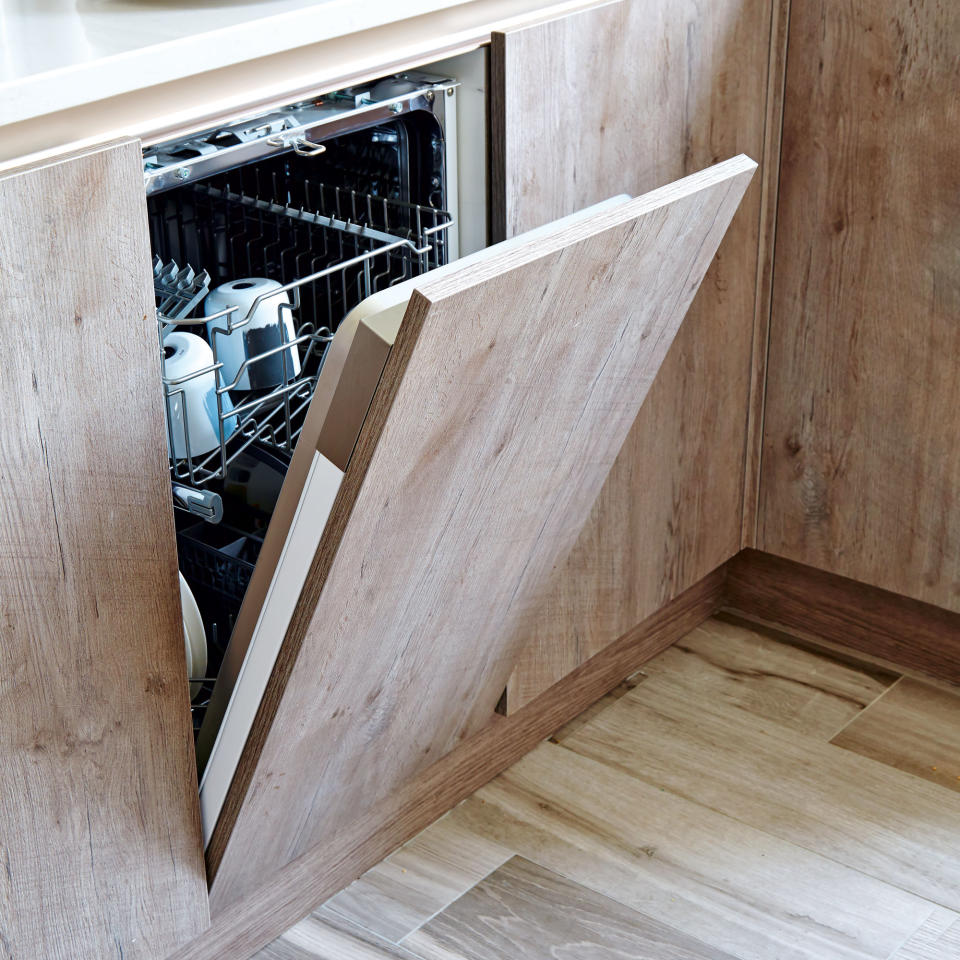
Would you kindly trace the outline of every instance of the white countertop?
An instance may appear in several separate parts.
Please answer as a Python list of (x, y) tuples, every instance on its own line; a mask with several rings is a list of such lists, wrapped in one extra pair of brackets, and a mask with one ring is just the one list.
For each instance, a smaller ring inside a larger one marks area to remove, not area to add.
[(0, 126), (193, 75), (458, 5), (466, 0), (205, 0), (0, 0)]

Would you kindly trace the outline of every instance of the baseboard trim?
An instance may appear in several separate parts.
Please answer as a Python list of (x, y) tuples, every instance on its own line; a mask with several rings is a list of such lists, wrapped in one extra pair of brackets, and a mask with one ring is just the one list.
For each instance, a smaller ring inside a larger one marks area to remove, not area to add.
[(724, 608), (777, 627), (827, 641), (950, 684), (960, 684), (960, 614), (750, 548), (739, 553), (727, 563)]
[(535, 747), (539, 743), (616, 686), (631, 673), (714, 614), (724, 604), (725, 567), (720, 567), (509, 717), (494, 715), (490, 724), (356, 821), (350, 829), (310, 850), (264, 880), (257, 892), (219, 911), (205, 934), (171, 954), (167, 960), (214, 960), (225, 957), (237, 960), (248, 958), (446, 812)]

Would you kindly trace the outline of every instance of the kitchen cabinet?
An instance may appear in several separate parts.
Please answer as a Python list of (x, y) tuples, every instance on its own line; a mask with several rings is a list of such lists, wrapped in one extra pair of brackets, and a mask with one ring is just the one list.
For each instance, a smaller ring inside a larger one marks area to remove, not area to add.
[[(753, 163), (740, 158), (555, 231), (484, 266), (423, 283), (393, 349), (354, 452), (208, 853), (215, 916), (268, 882), (272, 874), (358, 818), (458, 743), (486, 727), (523, 647), (539, 630), (559, 568), (583, 586), (558, 629), (579, 621), (604, 567), (623, 562), (638, 590), (618, 606), (607, 584), (595, 626), (598, 647), (711, 570), (737, 550), (757, 237), (754, 216), (736, 218), (730, 261), (713, 257), (751, 179)], [(159, 373), (139, 146), (130, 140), (7, 173), (0, 182), (3, 336), (4, 473), (13, 485), (3, 550), (4, 672), (19, 684), (3, 702), (7, 756), (30, 802), (5, 801), (0, 817), (11, 865), (3, 934), (27, 956), (161, 958), (200, 934), (209, 919), (191, 749), (161, 397), (150, 389)], [(529, 151), (537, 130), (556, 130), (555, 110), (602, 56), (633, 62), (626, 36), (669, 29), (670, 76), (698, 57), (677, 51), (674, 32), (696, 19), (692, 4), (675, 21), (655, 3), (600, 7), (542, 27), (547, 33), (496, 37), (490, 96), (503, 147), (493, 195), (496, 232), (514, 234), (620, 191), (638, 195), (735, 153), (739, 135), (719, 136), (700, 154), (690, 151), (685, 131), (636, 155), (647, 131), (709, 122), (710, 72), (649, 115), (648, 93), (664, 62), (656, 59), (626, 101), (617, 100), (615, 70), (602, 80), (598, 109), (567, 110), (570, 138), (591, 160), (578, 171), (562, 159), (539, 168)], [(535, 78), (546, 94), (523, 103), (506, 54), (512, 43), (563, 43), (565, 76)], [(607, 507), (639, 485), (655, 491), (629, 530)], [(565, 558), (584, 555), (615, 530), (592, 586)], [(681, 322), (707, 268), (712, 296), (728, 313), (694, 308), (695, 334)], [(729, 7), (729, 20), (710, 20), (711, 51), (745, 30)], [(713, 429), (733, 438), (720, 460), (696, 454), (703, 434)], [(750, 91), (770, 20), (757, 3), (759, 39), (751, 47)], [(669, 464), (638, 482), (636, 468), (669, 448)], [(621, 138), (613, 164), (595, 143), (616, 127)], [(649, 528), (668, 538), (655, 556), (640, 547)], [(699, 336), (722, 323), (724, 350)], [(523, 169), (539, 172), (535, 190), (516, 178)]]
[(491, 43), (493, 170), (494, 235), (508, 237), (619, 191), (642, 192), (744, 151), (762, 164), (751, 184), (577, 542), (557, 568), (527, 637), (508, 687), (507, 710), (512, 713), (739, 552), (748, 451), (748, 399), (759, 385), (751, 385), (751, 362), (762, 240), (761, 201), (767, 178), (776, 178), (776, 150), (768, 157), (766, 116), (771, 22), (782, 18), (781, 4), (760, 0), (723, 0), (714, 4), (637, 0), (605, 6), (494, 35)]
[(0, 455), (3, 489), (0, 534), (0, 749), (4, 779), (0, 809), (0, 842), (3, 858), (0, 937), (6, 957), (158, 957), (204, 930), (209, 918), (200, 831), (163, 414), (157, 382), (159, 361), (139, 144), (130, 140), (0, 175), (0, 402), (3, 410)]
[[(504, 253), (483, 266), (425, 279), (391, 352), (356, 447), (336, 461), (344, 479), (277, 660), (204, 864), (183, 653), (157, 350), (140, 149), (135, 138), (106, 143), (0, 173), (0, 471), (5, 485), (0, 543), (0, 746), (7, 785), (0, 802), (3, 857), (0, 943), (14, 957), (216, 957), (231, 924), (241, 953), (269, 940), (271, 919), (310, 902), (289, 892), (313, 873), (355, 877), (377, 831), (381, 853), (415, 829), (422, 793), (471, 762), (507, 763), (501, 740), (547, 735), (535, 719), (586, 678), (595, 694), (616, 680), (589, 665), (612, 648), (619, 677), (642, 656), (625, 642), (642, 622), (646, 655), (724, 603), (819, 634), (954, 681), (960, 673), (957, 406), (959, 169), (955, 154), (960, 13), (943, 3), (790, 4), (785, 0), (623, 0), (494, 28), (468, 3), (449, 13), (450, 33), (422, 42), (423, 24), (402, 22), (356, 44), (314, 45), (244, 65), (201, 84), (191, 76), (111, 104), (78, 106), (95, 131), (132, 127), (147, 102), (151, 139), (436, 59), (489, 41), (491, 239), (508, 239), (623, 191), (637, 198)], [(18, 142), (42, 148), (68, 121), (67, 111), (18, 121)], [(743, 152), (762, 161), (751, 182), (748, 162), (711, 166)], [(477, 740), (478, 753), (436, 765)], [(506, 719), (492, 712), (506, 685)]]
[(793, 4), (789, 34), (780, 197), (776, 234), (776, 265), (767, 377), (757, 546), (764, 551), (960, 612), (960, 445), (956, 442), (960, 393), (960, 163), (957, 158), (960, 10), (955, 3), (909, 4), (888, 0), (868, 5), (845, 2)]

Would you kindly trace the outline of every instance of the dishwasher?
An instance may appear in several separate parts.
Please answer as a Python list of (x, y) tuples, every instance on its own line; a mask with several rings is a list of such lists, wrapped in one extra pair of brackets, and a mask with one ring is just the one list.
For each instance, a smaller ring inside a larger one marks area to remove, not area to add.
[[(457, 81), (448, 76), (406, 72), (147, 149), (144, 158), (169, 459), (175, 513), (187, 666), (197, 754), (204, 842), (209, 843), (312, 565), (318, 555), (328, 518), (418, 278), (463, 269), (630, 198), (620, 195), (488, 248), (476, 222), (485, 210), (482, 86), (476, 61), (466, 66), (473, 108), (466, 123), (457, 124)], [(456, 209), (469, 211), (469, 241), (463, 251)], [(458, 164), (456, 129), (468, 146)]]
[[(145, 148), (144, 169), (173, 498), (189, 683), (207, 838), (215, 818), (283, 636), (277, 627), (253, 668), (247, 661), (253, 625), (228, 658), (235, 629), (276, 509), (323, 370), (343, 319), (367, 298), (450, 262), (458, 255), (456, 135), (457, 80), (411, 70)], [(307, 569), (294, 576), (280, 568), (293, 518), (288, 516), (283, 530), (272, 532), (274, 573), (262, 575), (264, 595), (275, 592), (278, 578), (294, 601)], [(346, 384), (346, 400), (357, 408), (340, 418), (359, 428), (368, 403)], [(240, 704), (236, 685), (241, 673), (257, 674)], [(231, 749), (220, 746), (230, 705), (233, 709)], [(380, 370), (354, 375), (373, 390)], [(326, 519), (322, 512), (312, 517), (314, 529)], [(310, 480), (303, 474), (296, 499)]]

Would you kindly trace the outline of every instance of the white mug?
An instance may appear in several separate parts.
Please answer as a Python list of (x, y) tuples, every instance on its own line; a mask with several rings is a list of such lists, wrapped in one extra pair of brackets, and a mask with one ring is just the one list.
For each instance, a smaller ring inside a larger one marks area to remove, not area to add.
[[(172, 436), (174, 460), (187, 457), (189, 439), (189, 454), (194, 460), (217, 448), (220, 444), (221, 424), (218, 414), (215, 372), (198, 373), (214, 364), (212, 349), (207, 342), (195, 334), (179, 331), (167, 333), (163, 340), (164, 354), (165, 405), (168, 424), (168, 447)], [(237, 417), (222, 421), (224, 439), (230, 436), (237, 426)], [(228, 393), (224, 392), (221, 396), (221, 408), (225, 414), (234, 408)], [(189, 378), (180, 383), (165, 382), (179, 380), (184, 377)]]
[[(286, 292), (270, 293), (281, 289), (281, 283), (267, 278), (243, 278), (222, 284), (210, 291), (204, 301), (205, 316), (218, 313), (232, 306), (238, 308), (231, 314), (207, 322), (208, 339), (215, 347), (216, 359), (223, 364), (221, 375), (225, 385), (230, 386), (237, 379), (235, 389), (245, 390), (275, 387), (298, 376), (301, 368), (297, 348), (281, 351), (247, 366), (237, 381), (243, 362), (295, 338), (295, 332), (291, 311), (280, 307), (290, 303)], [(237, 325), (250, 314), (246, 323), (228, 332), (230, 324)]]

